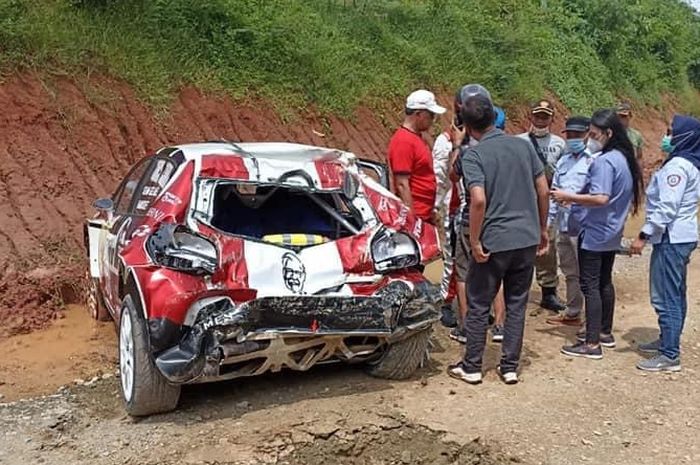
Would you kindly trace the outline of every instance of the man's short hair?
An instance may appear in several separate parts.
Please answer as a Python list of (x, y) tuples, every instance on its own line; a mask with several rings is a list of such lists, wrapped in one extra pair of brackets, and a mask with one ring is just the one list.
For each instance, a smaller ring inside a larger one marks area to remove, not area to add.
[(462, 119), (466, 125), (475, 130), (482, 131), (494, 124), (495, 117), (495, 113), (493, 105), (490, 99), (482, 95), (473, 95), (466, 99), (462, 106), (461, 113)]

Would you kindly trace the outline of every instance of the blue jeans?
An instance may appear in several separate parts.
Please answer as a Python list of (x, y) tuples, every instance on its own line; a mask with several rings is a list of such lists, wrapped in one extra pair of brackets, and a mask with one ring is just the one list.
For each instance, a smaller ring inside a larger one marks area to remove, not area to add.
[(687, 267), (692, 251), (696, 248), (697, 242), (690, 243), (670, 244), (666, 234), (660, 243), (654, 245), (651, 257), (650, 272), (650, 282), (651, 304), (657, 312), (660, 331), (660, 353), (671, 359), (677, 359), (680, 354), (680, 340), (687, 312), (686, 280), (687, 274)]

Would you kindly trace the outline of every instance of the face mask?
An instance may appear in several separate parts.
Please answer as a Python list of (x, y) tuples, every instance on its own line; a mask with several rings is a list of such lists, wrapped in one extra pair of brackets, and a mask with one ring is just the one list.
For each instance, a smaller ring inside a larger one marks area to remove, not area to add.
[(592, 138), (589, 138), (587, 143), (587, 147), (590, 153), (593, 154), (597, 153), (602, 151), (603, 147), (603, 144), (597, 140)]
[(673, 151), (675, 147), (671, 144), (671, 141), (672, 137), (668, 135), (666, 135), (662, 138), (661, 142), (660, 147), (662, 151), (668, 154), (669, 154)]
[(585, 150), (586, 145), (582, 139), (566, 139), (567, 150), (571, 153), (577, 154)]
[(693, 131), (687, 131), (687, 132), (676, 135), (675, 134), (671, 136), (670, 137), (670, 142), (676, 141), (672, 144), (674, 148), (685, 141), (685, 140), (693, 134)]
[(533, 126), (532, 126), (530, 130), (530, 131), (534, 136), (539, 138), (547, 136), (550, 132), (549, 128), (548, 127), (540, 128)]

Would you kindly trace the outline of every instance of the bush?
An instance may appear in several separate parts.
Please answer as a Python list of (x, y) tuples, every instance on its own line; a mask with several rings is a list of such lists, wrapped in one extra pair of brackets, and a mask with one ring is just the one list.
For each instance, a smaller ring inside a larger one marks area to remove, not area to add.
[(503, 103), (531, 100), (551, 91), (577, 113), (609, 104), (622, 95), (647, 103), (657, 103), (663, 93), (685, 93), (700, 82), (700, 53), (693, 48), (700, 38), (700, 22), (680, 0), (526, 0), (317, 0), (210, 0), (202, 3), (183, 0), (55, 0), (51, 2), (0, 0), (0, 71), (22, 66), (67, 68), (74, 72), (96, 68), (128, 80), (143, 97), (155, 104), (165, 102), (177, 87), (188, 83), (210, 90), (225, 91), (236, 97), (255, 94), (271, 99), (283, 109), (297, 109), (312, 103), (329, 112), (347, 112), (360, 102), (402, 96), (414, 88), (452, 89), (467, 82), (482, 82)]

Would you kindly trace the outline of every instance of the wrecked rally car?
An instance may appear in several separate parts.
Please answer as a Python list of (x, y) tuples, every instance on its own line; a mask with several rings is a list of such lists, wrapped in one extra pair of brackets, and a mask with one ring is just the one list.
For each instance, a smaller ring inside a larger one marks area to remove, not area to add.
[(181, 385), (278, 372), (284, 368), (304, 371), (318, 364), (337, 361), (363, 364), (371, 375), (393, 379), (408, 378), (426, 358), (432, 324), (437, 319), (438, 291), (422, 277), (421, 266), (439, 257), (437, 229), (415, 217), (386, 187), (388, 176), (383, 165), (359, 160), (353, 154), (331, 149), (284, 143), (247, 143), (213, 142), (163, 148), (135, 165), (111, 198), (98, 199), (93, 205), (99, 212), (85, 224), (85, 239), (89, 257), (88, 308), (94, 319), (115, 321), (118, 330), (121, 389), (128, 414), (139, 416), (172, 410), (177, 406)]

